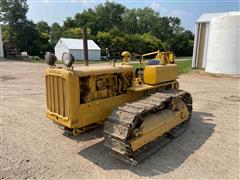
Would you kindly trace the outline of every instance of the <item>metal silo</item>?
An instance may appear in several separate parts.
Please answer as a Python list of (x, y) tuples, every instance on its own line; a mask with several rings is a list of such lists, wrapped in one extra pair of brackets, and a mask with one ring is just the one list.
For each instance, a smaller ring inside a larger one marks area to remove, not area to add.
[(213, 18), (210, 23), (210, 30), (209, 35), (207, 55), (206, 62), (206, 71), (211, 73), (234, 74), (240, 74), (240, 57), (239, 53), (240, 47), (240, 12), (229, 12), (224, 15)]

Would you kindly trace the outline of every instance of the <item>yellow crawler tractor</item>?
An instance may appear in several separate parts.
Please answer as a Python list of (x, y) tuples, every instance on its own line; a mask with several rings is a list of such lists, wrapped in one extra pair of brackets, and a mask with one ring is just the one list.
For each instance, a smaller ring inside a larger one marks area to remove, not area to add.
[[(111, 149), (111, 152), (119, 158), (129, 163), (136, 164), (150, 155), (184, 131), (189, 121), (192, 111), (192, 100), (191, 95), (187, 92), (179, 89), (177, 66), (174, 62), (174, 57), (173, 53), (162, 53), (158, 51), (140, 56), (140, 66), (136, 67), (135, 63), (130, 63), (131, 54), (125, 50), (122, 54), (124, 60), (120, 63), (115, 63), (115, 61), (110, 65), (96, 65), (88, 66), (88, 61), (84, 62), (86, 66), (73, 67), (74, 58), (72, 54), (68, 53), (63, 53), (62, 60), (66, 67), (56, 67), (55, 62), (56, 58), (54, 54), (50, 53), (46, 53), (45, 57), (46, 61), (49, 66), (45, 72), (47, 108), (47, 117), (56, 123), (72, 131), (74, 135), (78, 135), (97, 124), (104, 124), (104, 145)], [(144, 62), (143, 58), (156, 53), (156, 59)], [(88, 60), (87, 53), (86, 37), (84, 38), (84, 54), (85, 60)]]

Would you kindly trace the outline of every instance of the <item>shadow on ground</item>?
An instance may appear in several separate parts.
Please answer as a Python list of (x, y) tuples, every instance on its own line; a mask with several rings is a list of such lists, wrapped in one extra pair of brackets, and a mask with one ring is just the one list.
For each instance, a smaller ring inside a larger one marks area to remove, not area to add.
[(63, 133), (63, 135), (71, 139), (79, 142), (82, 141), (87, 141), (92, 140), (103, 137), (103, 126), (100, 126), (96, 127), (97, 128), (91, 130), (87, 130), (87, 131), (78, 136), (76, 136), (72, 135), (72, 131), (68, 131), (64, 130)]
[[(155, 176), (161, 174), (167, 173), (177, 168), (192, 154), (202, 146), (213, 133), (216, 125), (212, 122), (214, 117), (211, 113), (197, 112), (193, 112), (191, 122), (189, 128), (180, 136), (175, 139), (170, 143), (162, 149), (157, 152), (144, 161), (139, 164), (135, 167), (131, 167), (130, 165), (123, 162), (111, 155), (109, 150), (104, 145), (102, 141), (79, 152), (79, 154), (93, 163), (105, 170), (120, 169), (129, 169), (134, 173), (140, 176)], [(102, 134), (102, 129), (99, 129), (92, 133), (95, 134)]]

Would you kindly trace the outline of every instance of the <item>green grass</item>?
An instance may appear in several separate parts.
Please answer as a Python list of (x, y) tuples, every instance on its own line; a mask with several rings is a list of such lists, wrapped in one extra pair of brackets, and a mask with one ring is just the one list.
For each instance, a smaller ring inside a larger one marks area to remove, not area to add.
[(184, 74), (190, 72), (192, 69), (191, 64), (192, 66), (192, 61), (190, 60), (186, 60), (188, 61), (176, 61), (176, 63), (178, 66), (178, 70), (179, 74)]
[(177, 57), (175, 58), (176, 60), (187, 59), (191, 60), (192, 58), (192, 56), (180, 56), (182, 57)]
[(132, 63), (132, 65), (134, 69), (141, 68), (141, 67), (140, 63)]

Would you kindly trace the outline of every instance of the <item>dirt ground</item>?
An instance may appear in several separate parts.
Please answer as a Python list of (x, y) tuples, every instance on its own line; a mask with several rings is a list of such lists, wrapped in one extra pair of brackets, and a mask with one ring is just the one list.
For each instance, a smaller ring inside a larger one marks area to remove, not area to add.
[(78, 137), (73, 137), (68, 135), (58, 126), (47, 119), (45, 113), (46, 109), (44, 79), (44, 70), (47, 66), (44, 64), (38, 64), (23, 62), (0, 62), (1, 114), (1, 120), (0, 124), (1, 130), (1, 176), (3, 179), (16, 178), (63, 178), (96, 178), (109, 179), (122, 178), (127, 179), (140, 178), (167, 178), (176, 179), (194, 178), (220, 178), (239, 179), (239, 122), (240, 102), (239, 87), (240, 79), (236, 77), (218, 77), (201, 73), (193, 73), (182, 75), (179, 79), (181, 88), (187, 90), (192, 94), (194, 102), (194, 109), (190, 126), (186, 132), (158, 152), (136, 167), (131, 167), (108, 154), (110, 153), (103, 145), (102, 128), (95, 129)]

